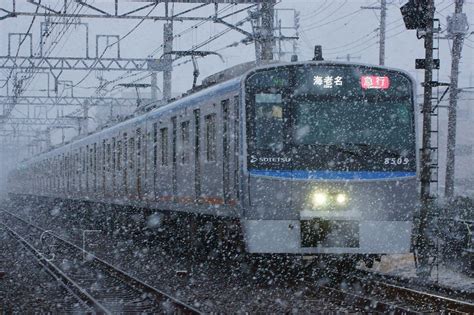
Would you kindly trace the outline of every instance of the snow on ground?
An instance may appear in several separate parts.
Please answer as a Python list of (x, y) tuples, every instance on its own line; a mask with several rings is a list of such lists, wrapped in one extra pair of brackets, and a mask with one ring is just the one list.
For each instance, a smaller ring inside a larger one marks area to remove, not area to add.
[[(372, 270), (388, 274), (411, 278), (416, 278), (416, 271), (414, 259), (412, 254), (400, 254), (398, 255), (389, 255), (383, 256), (381, 262), (375, 264)], [(450, 269), (440, 263), (439, 266), (434, 266), (431, 275), (431, 279), (434, 283), (438, 283), (439, 285), (466, 291), (474, 292), (474, 278), (466, 274)]]

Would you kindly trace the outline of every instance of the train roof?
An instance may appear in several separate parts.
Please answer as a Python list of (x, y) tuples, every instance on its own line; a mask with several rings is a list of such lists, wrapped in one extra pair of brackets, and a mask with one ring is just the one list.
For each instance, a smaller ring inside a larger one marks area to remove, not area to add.
[(28, 164), (38, 159), (59, 153), (58, 151), (68, 147), (74, 147), (88, 142), (92, 137), (101, 136), (105, 136), (127, 126), (131, 126), (140, 124), (150, 118), (159, 116), (164, 112), (170, 111), (173, 112), (181, 109), (192, 104), (202, 103), (206, 99), (214, 97), (217, 95), (226, 94), (238, 89), (239, 89), (243, 76), (239, 74), (239, 76), (221, 83), (216, 84), (209, 87), (175, 100), (167, 104), (140, 115), (131, 118), (120, 122), (112, 126), (102, 129), (60, 146), (52, 148), (51, 150), (44, 152), (23, 161), (22, 163)]
[(25, 160), (21, 163), (29, 163), (33, 162), (41, 157), (53, 155), (63, 148), (75, 146), (88, 142), (91, 137), (99, 136), (104, 136), (109, 133), (112, 133), (125, 126), (134, 125), (138, 125), (149, 118), (158, 117), (165, 111), (173, 111), (178, 110), (191, 104), (199, 103), (208, 98), (221, 94), (225, 94), (239, 88), (244, 78), (248, 75), (259, 69), (272, 68), (278, 66), (282, 66), (309, 65), (309, 64), (358, 66), (375, 68), (399, 72), (404, 74), (415, 82), (412, 76), (406, 71), (390, 67), (376, 65), (363, 63), (332, 61), (310, 61), (284, 62), (270, 62), (257, 66), (256, 61), (240, 64), (204, 78), (202, 84), (196, 90), (192, 90), (189, 94), (185, 94), (181, 97), (173, 100), (165, 105), (155, 108), (150, 111), (125, 120), (106, 128), (96, 131), (85, 136), (54, 148), (50, 150)]

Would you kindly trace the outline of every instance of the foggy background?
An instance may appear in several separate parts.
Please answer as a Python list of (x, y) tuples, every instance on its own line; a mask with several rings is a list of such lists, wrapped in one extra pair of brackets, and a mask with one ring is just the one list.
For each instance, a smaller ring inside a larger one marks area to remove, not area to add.
[[(282, 0), (276, 5), (276, 9), (293, 9), (300, 12), (298, 34), (300, 38), (296, 43), (289, 41), (275, 46), (275, 57), (288, 62), (295, 48), (300, 60), (310, 60), (313, 56), (314, 44), (322, 45), (325, 60), (351, 61), (377, 65), (379, 52), (378, 35), (380, 11), (364, 9), (360, 7), (379, 5), (379, 1), (305, 0)], [(461, 89), (458, 113), (458, 131), (456, 173), (456, 194), (474, 195), (474, 156), (473, 152), (474, 136), (474, 84), (473, 79), (474, 37), (471, 33), (464, 42), (460, 66), (459, 85)], [(96, 49), (102, 54), (107, 43), (102, 42), (96, 47), (95, 36), (99, 34), (121, 35), (120, 54), (122, 58), (158, 58), (163, 54), (162, 45), (163, 22), (106, 19), (82, 19), (89, 27), (89, 56), (95, 57)], [(423, 70), (415, 70), (415, 58), (424, 58), (423, 40), (416, 39), (416, 31), (406, 31), (399, 8), (406, 0), (388, 0), (386, 35), (386, 66), (403, 69), (411, 74), (419, 83), (423, 78)], [(136, 90), (117, 85), (123, 83), (150, 83), (149, 72), (131, 73), (114, 72), (63, 71), (60, 80), (72, 81), (75, 86), (73, 90), (74, 96), (103, 96), (137, 98)], [(223, 55), (224, 63), (216, 55), (198, 59), (200, 74), (198, 83), (207, 76), (231, 66), (256, 59), (254, 45), (239, 44), (235, 47), (227, 47), (244, 39), (243, 35), (235, 31), (231, 31), (199, 49), (216, 51)], [(8, 171), (20, 160), (45, 148), (45, 143), (38, 144), (38, 139), (0, 138), (0, 191), (4, 191)], [(45, 49), (51, 56), (86, 57), (84, 26), (54, 29), (45, 44)], [(174, 35), (181, 34), (174, 39), (173, 50), (188, 50), (227, 28), (211, 22), (201, 23), (188, 21), (174, 23)], [(193, 67), (188, 57), (174, 62), (173, 81), (173, 95), (178, 96), (192, 87)], [(32, 17), (16, 17), (0, 21), (0, 55), (7, 55), (8, 33), (27, 32)], [(29, 112), (23, 107), (17, 106), (12, 114), (16, 117), (54, 117), (67, 115), (76, 112), (77, 108), (57, 107), (30, 107)], [(48, 74), (43, 73), (35, 75), (22, 95), (47, 95), (48, 89), (53, 96), (52, 76), (48, 87)], [(451, 40), (441, 39), (439, 43), (441, 65), (438, 78), (442, 82), (449, 82), (451, 59), (450, 54)], [(444, 184), (444, 167), (446, 141), (447, 109), (440, 108), (440, 192)], [(442, 29), (441, 38), (446, 36), (446, 17), (454, 12), (454, 0), (436, 1), (436, 18), (440, 19)], [(110, 114), (110, 108), (95, 108), (90, 110), (89, 131), (106, 122)], [(58, 144), (77, 135), (77, 130), (73, 129), (52, 130), (51, 144)], [(295, 23), (293, 11), (280, 11), (278, 16), (283, 26), (293, 27)], [(474, 1), (465, 1), (463, 11), (469, 16), (470, 32), (474, 31)], [(33, 40), (32, 44), (35, 54), (39, 45), (39, 23), (45, 19), (38, 17), (32, 25)], [(103, 8), (112, 10), (113, 1), (88, 1)], [(27, 39), (19, 51), (19, 56), (29, 56), (30, 44)], [(247, 6), (220, 4), (221, 10), (228, 7), (226, 14)], [(113, 108), (113, 115), (131, 113), (136, 108)], [(193, 13), (202, 16), (214, 14), (211, 5)], [(113, 57), (117, 55), (117, 46), (106, 49), (102, 57)], [(248, 16), (246, 11), (227, 19), (232, 24)], [(73, 95), (69, 86), (59, 86), (58, 95)], [(9, 70), (0, 68), (0, 88), (9, 74)], [(175, 13), (197, 5), (174, 4)], [(137, 3), (122, 3), (122, 10), (137, 8)], [(144, 99), (150, 98), (149, 88), (140, 90), (140, 97)], [(63, 1), (41, 1), (53, 7), (59, 6)], [(18, 1), (17, 11), (33, 7)], [(0, 89), (0, 95), (12, 94), (6, 86)], [(163, 13), (164, 5), (158, 5), (153, 14)], [(283, 35), (295, 36), (295, 30), (283, 30)], [(10, 7), (9, 0), (0, 0), (0, 6)], [(440, 106), (446, 106), (449, 98), (448, 92)], [(241, 27), (250, 32), (252, 28), (248, 22)], [(17, 42), (12, 41), (12, 55), (16, 52)], [(162, 87), (162, 76), (158, 73), (158, 87)], [(106, 83), (103, 89), (96, 90), (100, 83)], [(424, 92), (418, 83), (418, 95)], [(194, 28), (189, 27), (198, 24), (203, 24)], [(147, 8), (142, 14), (149, 13)], [(56, 42), (51, 38), (60, 38)]]

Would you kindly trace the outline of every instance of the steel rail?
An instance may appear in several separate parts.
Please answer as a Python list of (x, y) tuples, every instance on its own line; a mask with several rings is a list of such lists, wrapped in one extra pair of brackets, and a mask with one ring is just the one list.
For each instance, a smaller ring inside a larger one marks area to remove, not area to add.
[(55, 265), (44, 257), (42, 253), (37, 250), (36, 248), (14, 230), (1, 221), (0, 225), (1, 225), (21, 244), (29, 251), (32, 253), (35, 258), (37, 263), (54, 278), (72, 295), (85, 306), (96, 313), (107, 314), (113, 314), (109, 311), (102, 304), (89, 294)]
[(33, 223), (29, 222), (18, 216), (6, 210), (0, 210), (0, 211), (9, 215), (29, 226), (34, 228), (43, 233), (47, 233), (64, 244), (76, 250), (79, 250), (83, 254), (87, 255), (89, 262), (93, 263), (98, 267), (107, 272), (112, 276), (133, 288), (152, 297), (156, 300), (170, 303), (174, 308), (174, 313), (185, 314), (202, 314), (202, 312), (195, 308), (150, 285), (136, 278), (124, 271), (110, 264), (91, 253), (84, 250), (70, 241), (64, 239), (51, 231), (47, 231)]
[[(440, 293), (428, 292), (413, 288), (407, 287), (407, 283), (402, 283), (395, 278), (389, 279), (385, 279), (378, 274), (358, 270), (353, 273), (345, 273), (323, 270), (324, 274), (336, 279), (343, 279), (348, 282), (359, 282), (368, 294), (351, 292), (332, 285), (321, 285), (306, 281), (316, 287), (319, 291), (323, 290), (342, 300), (349, 301), (356, 307), (360, 308), (364, 311), (391, 312), (409, 314), (422, 314), (428, 309), (438, 311), (445, 311), (451, 314), (474, 314), (474, 304), (471, 302), (441, 295)], [(396, 283), (388, 283), (391, 281)]]
[(336, 299), (348, 304), (353, 308), (362, 312), (373, 312), (390, 313), (413, 314), (417, 314), (419, 313), (412, 310), (403, 306), (394, 304), (394, 303), (387, 301), (382, 301), (375, 297), (369, 297), (364, 295), (351, 292), (329, 285), (324, 285), (316, 284), (313, 282), (306, 281), (307, 285), (313, 286), (317, 288), (317, 293), (323, 293), (331, 298)]
[[(362, 282), (365, 283), (373, 288), (381, 289), (395, 296), (399, 297), (403, 295), (413, 301), (421, 301), (428, 304), (443, 308), (451, 312), (466, 313), (470, 314), (474, 313), (474, 303), (466, 300), (462, 300), (458, 298), (454, 298), (442, 295), (442, 291), (452, 293), (450, 294), (462, 295), (464, 299), (474, 299), (474, 293), (469, 296), (448, 288), (441, 287), (437, 288), (431, 283), (421, 282), (417, 281), (413, 283), (407, 283), (407, 279), (399, 277), (380, 274), (367, 271), (358, 270), (357, 275), (351, 276)], [(420, 286), (424, 285), (428, 287), (428, 290), (423, 291), (412, 287), (414, 285)], [(440, 292), (432, 292), (435, 290)]]

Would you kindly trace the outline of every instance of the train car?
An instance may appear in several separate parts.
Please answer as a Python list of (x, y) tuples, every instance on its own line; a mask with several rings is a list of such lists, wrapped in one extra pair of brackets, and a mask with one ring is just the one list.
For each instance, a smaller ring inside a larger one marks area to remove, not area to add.
[(83, 200), (141, 207), (156, 210), (239, 221), (247, 253), (315, 255), (326, 254), (375, 255), (409, 252), (411, 245), (412, 219), (418, 199), (416, 133), (414, 87), (413, 79), (403, 71), (370, 65), (324, 61), (307, 61), (252, 66), (239, 73), (221, 73), (204, 82), (204, 86), (166, 105), (41, 154), (22, 163), (10, 178), (10, 193), (16, 195), (31, 195), (74, 200)]

